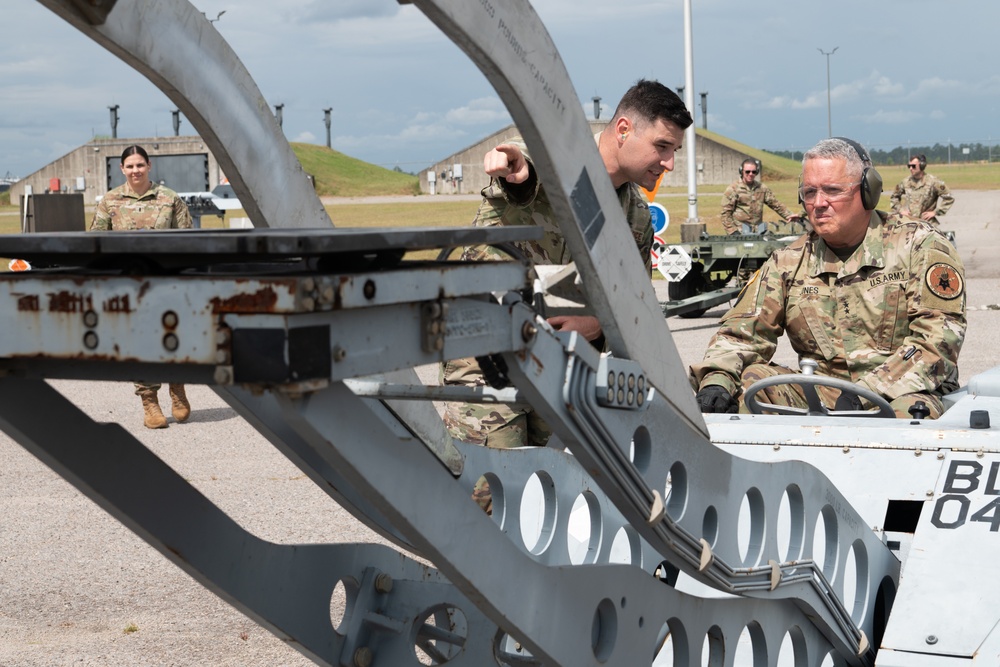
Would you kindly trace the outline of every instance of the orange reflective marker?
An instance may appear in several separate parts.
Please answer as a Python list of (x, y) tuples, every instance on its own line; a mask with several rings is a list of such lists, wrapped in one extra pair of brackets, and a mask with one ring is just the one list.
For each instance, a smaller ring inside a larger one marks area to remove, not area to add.
[(648, 190), (640, 186), (640, 188), (647, 198), (649, 202), (653, 202), (664, 177), (667, 172), (666, 170), (660, 174), (652, 190)]
[(16, 272), (20, 272), (27, 271), (31, 270), (31, 266), (27, 261), (20, 259), (13, 259), (9, 262), (8, 267), (9, 271)]

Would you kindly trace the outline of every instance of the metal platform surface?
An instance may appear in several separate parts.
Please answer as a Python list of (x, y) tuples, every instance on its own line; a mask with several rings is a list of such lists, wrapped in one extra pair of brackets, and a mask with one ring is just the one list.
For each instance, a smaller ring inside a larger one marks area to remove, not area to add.
[(333, 228), (294, 230), (279, 229), (229, 230), (157, 230), (72, 233), (15, 234), (0, 236), (0, 257), (20, 258), (37, 265), (62, 266), (104, 267), (121, 257), (142, 257), (162, 267), (179, 267), (229, 262), (268, 261), (293, 258), (336, 258), (367, 255), (398, 258), (408, 251), (446, 249), (470, 245), (487, 245), (502, 246), (514, 242), (540, 239), (543, 231), (538, 227), (516, 226), (508, 227), (412, 228)]

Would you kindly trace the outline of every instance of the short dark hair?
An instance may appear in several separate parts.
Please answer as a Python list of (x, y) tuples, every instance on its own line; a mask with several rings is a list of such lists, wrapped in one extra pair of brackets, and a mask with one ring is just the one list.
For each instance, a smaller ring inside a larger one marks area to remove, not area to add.
[(143, 158), (147, 164), (150, 162), (147, 152), (140, 145), (130, 145), (121, 153), (121, 163), (123, 166), (127, 157), (137, 154)]
[(619, 117), (634, 114), (646, 122), (654, 122), (659, 119), (672, 122), (682, 130), (686, 130), (693, 123), (693, 119), (682, 100), (673, 90), (654, 80), (639, 79), (622, 97), (616, 109), (612, 122)]

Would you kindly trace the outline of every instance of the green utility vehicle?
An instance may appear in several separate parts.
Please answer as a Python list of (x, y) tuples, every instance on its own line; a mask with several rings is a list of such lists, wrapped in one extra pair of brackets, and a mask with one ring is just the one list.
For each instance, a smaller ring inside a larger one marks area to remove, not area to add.
[(669, 281), (668, 291), (669, 301), (661, 304), (665, 316), (677, 316), (683, 318), (699, 318), (711, 307), (727, 302), (736, 297), (751, 275), (762, 266), (774, 251), (789, 244), (805, 231), (802, 223), (784, 223), (779, 233), (725, 235), (709, 235), (704, 233), (697, 241), (659, 247), (658, 271)]

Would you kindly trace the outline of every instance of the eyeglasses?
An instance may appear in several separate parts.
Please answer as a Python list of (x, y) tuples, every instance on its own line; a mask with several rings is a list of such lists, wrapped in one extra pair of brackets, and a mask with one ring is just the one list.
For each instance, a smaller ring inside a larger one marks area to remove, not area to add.
[(759, 172), (756, 170), (744, 170), (743, 174), (751, 174), (755, 175)]
[(919, 164), (908, 164), (908, 167), (911, 169), (915, 169), (919, 168)]
[(854, 188), (860, 184), (860, 182), (840, 184), (828, 184), (817, 187), (811, 186), (804, 186), (799, 188), (799, 195), (801, 200), (805, 203), (811, 204), (815, 202), (818, 194), (822, 193), (825, 199), (830, 202), (839, 201), (849, 198)]

